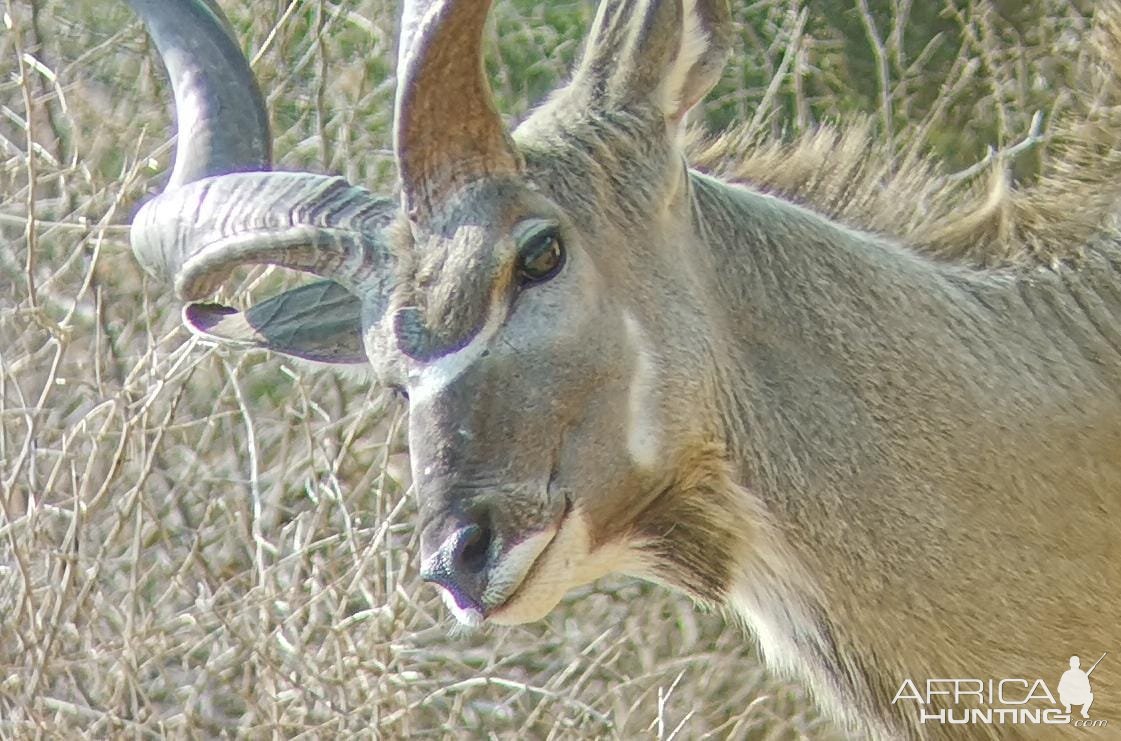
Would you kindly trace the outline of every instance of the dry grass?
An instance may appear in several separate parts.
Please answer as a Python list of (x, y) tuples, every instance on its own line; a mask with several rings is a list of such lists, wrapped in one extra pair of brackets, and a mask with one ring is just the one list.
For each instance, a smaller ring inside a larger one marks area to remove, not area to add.
[[(766, 677), (741, 630), (661, 589), (615, 579), (579, 591), (538, 625), (463, 633), (418, 577), (400, 406), (362, 381), (259, 354), (231, 355), (188, 338), (166, 287), (148, 283), (130, 257), (123, 223), (159, 182), (170, 152), (164, 83), (141, 31), (122, 4), (111, 0), (8, 0), (0, 45), (0, 639), (0, 737), (416, 736), (829, 738), (835, 735), (798, 687)], [(938, 38), (904, 38), (910, 1), (827, 3), (815, 14), (778, 0), (739, 7), (744, 63), (726, 78), (709, 106), (713, 121), (748, 118), (776, 132), (797, 130), (866, 102), (899, 147), (917, 138), (968, 163), (982, 156), (984, 135), (1001, 145), (1022, 137), (1040, 100), (1061, 108), (1068, 60), (1057, 42), (1084, 27), (1085, 14), (1059, 0), (1027, 4), (1051, 24), (1019, 36), (997, 22), (1001, 3), (946, 2)], [(393, 172), (388, 152), (394, 8), (381, 0), (222, 0), (254, 61), (273, 115), (278, 166), (337, 172), (365, 185), (391, 187)], [(518, 116), (565, 73), (590, 9), (586, 2), (531, 4), (498, 3), (492, 71), (507, 110)], [(838, 66), (861, 60), (877, 72), (870, 87)], [(834, 21), (864, 30), (871, 41), (852, 44)], [(253, 272), (236, 298), (274, 276)], [(952, 87), (937, 95), (938, 75), (953, 72)], [(918, 133), (910, 121), (936, 122)], [(1031, 13), (1015, 21), (1034, 30)]]

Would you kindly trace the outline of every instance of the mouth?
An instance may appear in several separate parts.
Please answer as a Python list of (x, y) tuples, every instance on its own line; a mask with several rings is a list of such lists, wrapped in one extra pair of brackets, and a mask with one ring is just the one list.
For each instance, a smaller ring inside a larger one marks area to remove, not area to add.
[(543, 530), (538, 531), (512, 546), (489, 567), (486, 586), (480, 599), (472, 599), (453, 584), (437, 583), (446, 606), (460, 624), (476, 627), (489, 619), (500, 624), (524, 621), (510, 618), (513, 612), (521, 612), (524, 606), (520, 604), (527, 591), (531, 591), (542, 575), (552, 550), (568, 519), (570, 505), (566, 498), (565, 505), (555, 523)]
[(560, 529), (560, 525), (532, 536), (512, 548), (509, 554), (496, 566), (483, 601), (487, 606), (486, 617), (491, 618), (500, 614), (506, 607), (516, 602), (524, 587), (532, 583), (537, 575), (549, 549), (553, 544)]

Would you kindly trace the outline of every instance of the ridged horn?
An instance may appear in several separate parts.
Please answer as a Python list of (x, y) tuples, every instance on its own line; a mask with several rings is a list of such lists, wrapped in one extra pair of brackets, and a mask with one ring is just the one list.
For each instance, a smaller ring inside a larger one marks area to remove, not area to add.
[(270, 137), (267, 116), (258, 86), (225, 18), (213, 0), (127, 0), (147, 26), (167, 68), (174, 94), (179, 134), (176, 159), (168, 190), (147, 203), (135, 216), (131, 236), (134, 253), (144, 267), (159, 278), (173, 279), (179, 297), (194, 301), (213, 291), (235, 266), (248, 263), (267, 263), (312, 273), (334, 280), (357, 294), (385, 290), (389, 257), (382, 231), (395, 216), (397, 205), (339, 178), (303, 173), (253, 172), (270, 167)]
[(520, 159), (496, 109), (484, 69), (483, 34), (491, 0), (437, 0), (433, 2), (408, 2), (403, 10), (399, 48), (394, 140), (405, 207), (412, 219), (422, 221), (429, 217), (447, 196), (464, 185), (483, 178), (516, 175), (521, 169)]
[(135, 256), (150, 274), (172, 278), (177, 296), (191, 302), (212, 294), (237, 266), (249, 264), (271, 264), (327, 277), (358, 294), (385, 289), (388, 279), (388, 248), (383, 233), (396, 216), (399, 207), (391, 199), (381, 198), (338, 177), (291, 172), (229, 174), (197, 181), (167, 192), (145, 205), (133, 220), (131, 239)]

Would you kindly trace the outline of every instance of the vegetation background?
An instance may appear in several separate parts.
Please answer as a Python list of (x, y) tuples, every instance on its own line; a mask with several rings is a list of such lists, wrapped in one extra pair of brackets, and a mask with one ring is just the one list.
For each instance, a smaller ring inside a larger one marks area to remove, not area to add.
[[(479, 737), (834, 738), (839, 734), (817, 715), (802, 688), (766, 675), (742, 630), (662, 589), (616, 578), (577, 591), (540, 624), (466, 632), (455, 627), (433, 591), (419, 582), (402, 408), (391, 396), (358, 379), (263, 354), (234, 354), (199, 343), (180, 327), (176, 300), (142, 274), (129, 253), (126, 224), (137, 205), (161, 185), (171, 151), (168, 95), (163, 72), (139, 24), (118, 0), (5, 0), (0, 49), (0, 738), (280, 736)], [(979, 175), (994, 146), (1017, 179), (1031, 180), (1046, 155), (1048, 124), (1072, 105), (1094, 4), (1089, 0), (762, 0), (736, 3), (737, 57), (696, 122), (715, 130), (740, 122), (767, 137), (793, 138), (820, 123), (868, 115), (893, 151), (928, 151), (966, 179)], [(396, 4), (377, 0), (221, 0), (268, 96), (278, 167), (337, 173), (376, 189), (393, 188), (391, 137)], [(502, 108), (516, 121), (563, 79), (577, 54), (595, 3), (499, 1), (490, 28), (490, 71)], [(271, 271), (245, 273), (227, 298), (238, 303), (291, 279)]]

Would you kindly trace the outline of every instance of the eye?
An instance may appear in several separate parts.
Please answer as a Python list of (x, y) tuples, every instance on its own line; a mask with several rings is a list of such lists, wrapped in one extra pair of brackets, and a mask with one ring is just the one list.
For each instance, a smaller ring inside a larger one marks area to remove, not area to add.
[(518, 275), (523, 285), (543, 282), (555, 276), (564, 264), (565, 258), (565, 251), (555, 228), (549, 227), (530, 237), (521, 249), (518, 260)]

